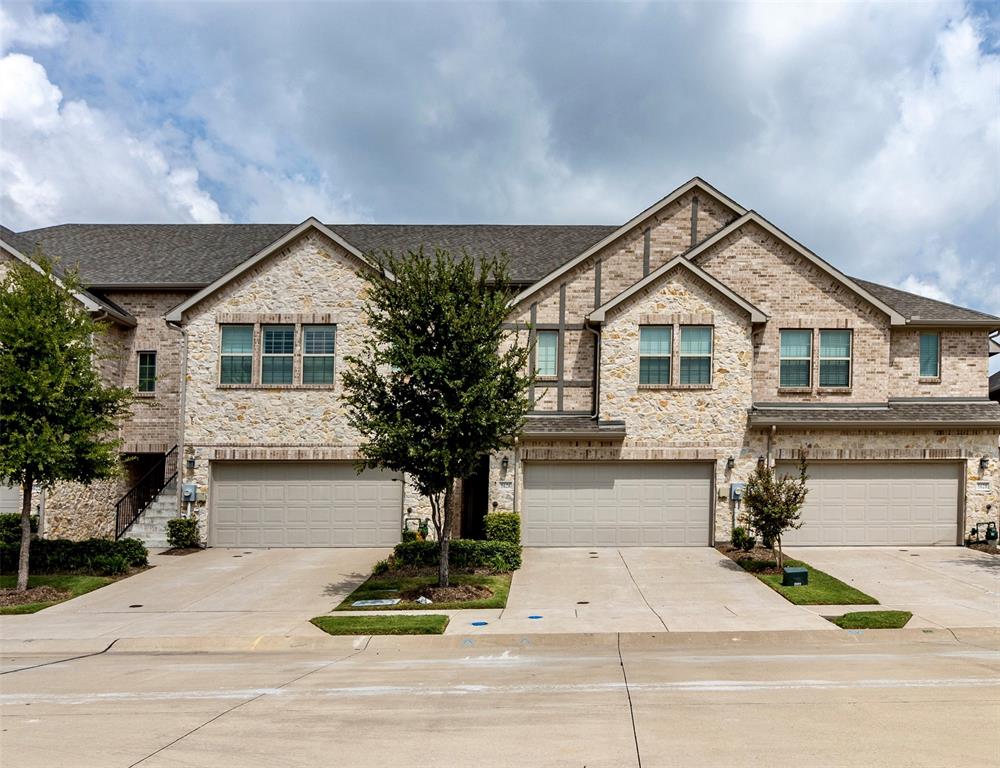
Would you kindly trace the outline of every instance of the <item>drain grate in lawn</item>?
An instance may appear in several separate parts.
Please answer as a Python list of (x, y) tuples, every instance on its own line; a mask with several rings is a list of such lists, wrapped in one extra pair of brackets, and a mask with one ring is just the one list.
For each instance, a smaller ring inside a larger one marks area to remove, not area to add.
[(311, 623), (331, 635), (416, 635), (443, 634), (449, 622), (449, 617), (445, 615), (424, 614), (420, 615), (383, 615), (361, 616), (322, 616), (311, 619)]

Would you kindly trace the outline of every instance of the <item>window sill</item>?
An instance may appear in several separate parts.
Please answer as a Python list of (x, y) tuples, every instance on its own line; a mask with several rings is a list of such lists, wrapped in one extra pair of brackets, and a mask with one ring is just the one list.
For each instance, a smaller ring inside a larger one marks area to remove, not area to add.
[(666, 390), (678, 391), (701, 390), (711, 390), (715, 387), (711, 384), (678, 384), (674, 385), (660, 384), (639, 384), (637, 389), (645, 391), (652, 390), (657, 390), (661, 391)]
[(822, 394), (848, 394), (852, 392), (852, 387), (849, 386), (845, 387), (820, 387), (817, 389), (817, 393)]
[(142, 392), (135, 390), (134, 395), (139, 398), (155, 398), (157, 393), (155, 391), (151, 392)]
[(812, 394), (812, 387), (779, 387), (777, 391), (780, 394)]
[(941, 384), (943, 380), (939, 377), (921, 377), (917, 379), (919, 384)]
[(218, 384), (216, 388), (222, 390), (321, 390), (330, 391), (335, 389), (335, 384)]
[(535, 381), (537, 382), (554, 383), (558, 381), (558, 376), (549, 376), (535, 375)]

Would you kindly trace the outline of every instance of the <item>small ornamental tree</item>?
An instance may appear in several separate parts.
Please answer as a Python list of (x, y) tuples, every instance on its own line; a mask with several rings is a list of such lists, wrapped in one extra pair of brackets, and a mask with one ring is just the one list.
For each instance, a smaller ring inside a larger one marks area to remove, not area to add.
[(73, 295), (81, 289), (74, 273), (54, 279), (51, 263), (40, 254), (34, 256), (39, 269), (16, 262), (0, 285), (0, 484), (21, 486), (23, 493), (17, 590), (27, 590), (31, 531), (31, 500), (35, 487), (49, 488), (60, 480), (87, 483), (114, 475), (118, 469), (116, 430), (131, 401), (130, 390), (103, 385), (96, 366), (95, 338), (104, 330)]
[(798, 521), (807, 493), (807, 467), (804, 456), (799, 465), (798, 476), (776, 475), (773, 469), (762, 463), (754, 471), (747, 480), (742, 498), (747, 524), (766, 542), (770, 542), (775, 551), (778, 568), (783, 568), (784, 561), (781, 540), (784, 531), (801, 528), (802, 523)]
[(360, 354), (349, 357), (344, 382), (350, 423), (362, 433), (363, 465), (405, 473), (417, 491), (430, 500), (433, 524), (439, 544), (439, 586), (449, 585), (449, 541), (454, 526), (456, 481), (473, 475), (482, 456), (511, 445), (522, 427), (530, 405), (527, 393), (533, 377), (527, 370), (528, 350), (505, 325), (512, 293), (504, 260), (493, 258), (477, 261), (464, 253), (460, 258), (438, 249), (432, 257), (421, 250), (397, 257), (387, 253), (375, 258), (383, 272), (372, 277), (365, 306), (370, 333)]

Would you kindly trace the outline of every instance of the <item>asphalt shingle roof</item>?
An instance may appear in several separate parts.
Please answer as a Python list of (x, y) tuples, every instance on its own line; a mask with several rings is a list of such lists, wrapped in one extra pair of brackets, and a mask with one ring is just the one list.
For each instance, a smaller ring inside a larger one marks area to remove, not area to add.
[(612, 437), (621, 437), (625, 435), (625, 423), (621, 421), (597, 421), (586, 415), (533, 415), (527, 417), (525, 427), (523, 431), (526, 436), (551, 436), (598, 435)]
[(1000, 403), (983, 400), (972, 402), (950, 402), (946, 401), (926, 402), (890, 402), (886, 405), (841, 407), (769, 407), (765, 405), (755, 406), (750, 409), (750, 426), (788, 425), (795, 426), (836, 425), (866, 427), (874, 425), (915, 424), (938, 424), (994, 427), (1000, 425)]
[(871, 292), (874, 296), (900, 313), (909, 321), (933, 321), (944, 320), (955, 321), (970, 320), (974, 321), (985, 320), (1000, 320), (1000, 318), (978, 311), (965, 308), (857, 278), (851, 278), (862, 287)]

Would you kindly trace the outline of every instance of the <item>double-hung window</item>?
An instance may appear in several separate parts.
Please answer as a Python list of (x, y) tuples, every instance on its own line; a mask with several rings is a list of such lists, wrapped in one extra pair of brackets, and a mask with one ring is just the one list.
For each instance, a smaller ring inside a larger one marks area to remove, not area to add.
[(820, 387), (845, 388), (851, 386), (851, 366), (852, 332), (848, 330), (820, 330), (819, 381)]
[(811, 384), (812, 344), (812, 330), (793, 330), (787, 329), (780, 331), (780, 363), (779, 386), (783, 388), (808, 388)]
[(711, 385), (712, 338), (712, 326), (680, 326), (680, 385)]
[(302, 384), (332, 384), (334, 379), (335, 325), (304, 325), (303, 330), (302, 373)]
[(253, 356), (253, 325), (222, 325), (221, 330), (221, 349), (220, 380), (221, 384), (250, 384), (252, 380)]
[(291, 384), (293, 380), (294, 338), (295, 325), (263, 325), (262, 333), (261, 384)]
[(922, 332), (919, 336), (919, 374), (920, 378), (936, 379), (940, 377), (940, 334), (935, 332)]
[(558, 331), (538, 331), (536, 339), (536, 376), (547, 378), (555, 378), (557, 374), (557, 360), (559, 335)]
[(670, 386), (671, 380), (672, 326), (662, 326), (648, 325), (640, 327), (639, 350), (639, 360), (640, 364), (639, 377), (639, 385), (649, 385)]
[(156, 373), (156, 351), (144, 351), (138, 353), (138, 391), (141, 393), (151, 393), (155, 392)]

